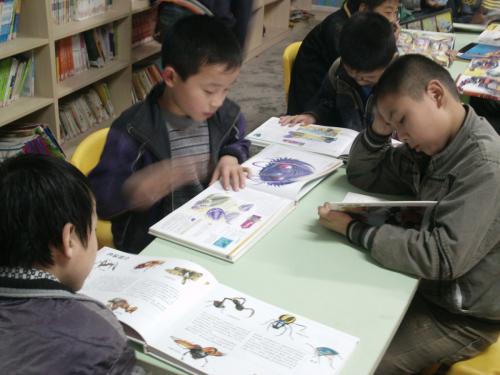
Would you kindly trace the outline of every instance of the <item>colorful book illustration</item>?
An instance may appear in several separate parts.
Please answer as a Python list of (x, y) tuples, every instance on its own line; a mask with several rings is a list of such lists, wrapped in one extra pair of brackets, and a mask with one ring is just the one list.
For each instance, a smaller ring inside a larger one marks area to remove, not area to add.
[(190, 373), (199, 374), (233, 374), (250, 375), (257, 374), (296, 375), (333, 375), (338, 373), (356, 347), (358, 339), (350, 335), (275, 306), (219, 283), (208, 270), (194, 263), (178, 259), (135, 255), (104, 247), (98, 254), (95, 264), (81, 291), (107, 305), (122, 323), (128, 336), (134, 341), (143, 345), (145, 352)]
[(218, 181), (214, 184), (152, 226), (149, 231), (154, 235), (232, 262), (242, 256), (251, 246), (289, 213), (294, 208), (297, 201), (321, 181), (321, 179), (342, 165), (342, 161), (334, 158), (279, 145), (271, 145), (243, 164), (250, 172), (247, 179), (245, 188), (238, 191), (224, 190)]
[(465, 52), (460, 52), (457, 54), (457, 58), (458, 57), (465, 60), (471, 60), (475, 58), (480, 58), (485, 57), (489, 54), (491, 53), (500, 51), (500, 46), (495, 47), (495, 46), (488, 45), (484, 44), (476, 44), (470, 49)]
[(436, 205), (438, 201), (390, 201), (371, 196), (348, 192), (342, 202), (331, 202), (332, 209), (342, 211), (348, 212), (357, 219), (372, 225), (378, 226), (384, 224), (392, 224), (406, 227), (407, 228), (418, 228), (422, 220), (424, 213), (427, 209)]
[(490, 45), (499, 47), (500, 45), (500, 23), (498, 22), (494, 22), (490, 24), (489, 24), (483, 32), (479, 35), (478, 39), (478, 43)]
[(472, 59), (464, 73), (459, 76), (457, 80), (457, 87), (460, 93), (472, 96), (476, 96), (496, 100), (500, 100), (500, 51), (489, 53), (482, 58)]
[(421, 54), (430, 58), (441, 65), (446, 67), (450, 66), (452, 61), (449, 55), (449, 51), (453, 50), (455, 39), (455, 35), (450, 33), (431, 32), (427, 31), (402, 29), (397, 42), (398, 50), (401, 55), (408, 54)]
[(250, 188), (280, 195), (293, 200), (299, 200), (325, 177), (342, 165), (342, 161), (338, 159), (318, 154), (314, 154), (306, 151), (298, 150), (285, 146), (275, 144), (268, 146), (256, 155), (243, 164), (250, 172), (247, 182), (247, 187)]
[(293, 147), (316, 153), (337, 157), (348, 154), (352, 143), (358, 134), (358, 132), (350, 129), (309, 124), (311, 125), (298, 124), (293, 126), (281, 126), (278, 117), (272, 117), (265, 122), (245, 137), (257, 146), (265, 146), (275, 143)]

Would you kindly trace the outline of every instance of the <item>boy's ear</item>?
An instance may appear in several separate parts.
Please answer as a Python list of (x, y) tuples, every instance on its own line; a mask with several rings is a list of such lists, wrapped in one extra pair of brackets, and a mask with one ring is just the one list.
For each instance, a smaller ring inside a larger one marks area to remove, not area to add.
[(168, 87), (172, 87), (175, 83), (178, 78), (178, 76), (174, 68), (170, 66), (167, 66), (162, 72), (162, 77), (164, 81)]
[(426, 93), (430, 96), (431, 100), (433, 100), (439, 108), (443, 106), (444, 103), (445, 89), (441, 82), (438, 80), (431, 80), (427, 85), (426, 89)]
[(62, 247), (60, 250), (61, 255), (69, 259), (74, 255), (75, 239), (75, 226), (71, 223), (66, 223), (63, 228), (62, 233)]

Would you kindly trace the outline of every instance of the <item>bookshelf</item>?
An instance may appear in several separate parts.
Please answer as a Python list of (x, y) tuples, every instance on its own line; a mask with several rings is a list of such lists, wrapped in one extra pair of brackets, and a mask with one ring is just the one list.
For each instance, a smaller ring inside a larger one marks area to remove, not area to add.
[[(61, 124), (59, 118), (59, 108), (73, 97), (83, 92), (97, 82), (107, 82), (115, 112), (115, 117), (131, 105), (132, 71), (134, 64), (143, 65), (150, 59), (157, 57), (161, 49), (161, 45), (154, 40), (132, 48), (132, 16), (150, 9), (149, 0), (113, 0), (113, 6), (105, 12), (81, 21), (57, 24), (51, 13), (51, 0), (23, 0), (17, 37), (13, 40), (0, 44), (0, 59), (8, 58), (19, 54), (33, 53), (35, 60), (35, 84), (33, 97), (23, 97), (0, 109), (0, 126), (15, 123), (38, 122), (47, 123), (69, 157), (81, 140), (94, 130), (110, 125), (114, 118), (110, 118), (80, 135), (69, 140), (63, 140)], [(116, 27), (117, 57), (101, 68), (91, 68), (59, 82), (56, 72), (57, 61), (56, 54), (56, 43), (60, 40), (111, 23)], [(250, 59), (285, 37), (288, 31), (288, 22), (291, 0), (255, 0), (253, 12), (248, 31), (245, 53), (246, 59)]]

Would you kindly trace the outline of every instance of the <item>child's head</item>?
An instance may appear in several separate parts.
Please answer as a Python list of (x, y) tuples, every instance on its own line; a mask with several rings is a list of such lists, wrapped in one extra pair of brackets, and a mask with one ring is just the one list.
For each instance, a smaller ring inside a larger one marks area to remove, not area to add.
[(96, 219), (94, 198), (85, 176), (69, 163), (58, 158), (39, 155), (23, 155), (3, 161), (0, 165), (0, 266), (12, 267), (35, 268), (50, 271), (65, 285), (74, 291), (80, 289), (95, 260), (97, 248), (97, 241), (95, 231)]
[(359, 3), (358, 11), (362, 12), (371, 11), (379, 14), (383, 16), (389, 20), (389, 22), (394, 23), (398, 22), (399, 0), (361, 0)]
[(433, 155), (443, 150), (459, 129), (465, 114), (454, 81), (447, 70), (430, 59), (421, 55), (406, 55), (399, 58), (388, 67), (380, 79), (375, 89), (376, 104), (378, 111), (387, 124), (397, 131), (399, 138), (417, 151), (421, 151), (428, 155)]
[(382, 16), (373, 12), (361, 12), (353, 15), (346, 23), (342, 29), (340, 36), (339, 50), (342, 63), (348, 75), (356, 81), (361, 86), (371, 86), (377, 83), (380, 76), (393, 59), (397, 51), (395, 39), (391, 24)]
[(242, 62), (242, 54), (240, 46), (234, 34), (215, 18), (207, 16), (188, 16), (176, 22), (171, 32), (165, 37), (162, 47), (162, 59), (163, 71), (162, 75), (167, 86), (166, 95), (166, 103), (167, 109), (176, 114), (190, 117), (196, 120), (201, 121), (211, 117), (222, 104), (231, 85), (238, 75)]

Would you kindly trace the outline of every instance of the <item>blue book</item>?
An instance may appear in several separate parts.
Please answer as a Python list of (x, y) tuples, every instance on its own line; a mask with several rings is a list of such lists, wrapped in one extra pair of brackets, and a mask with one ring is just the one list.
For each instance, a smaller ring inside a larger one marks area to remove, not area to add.
[(4, 0), (2, 11), (0, 18), (0, 42), (4, 42), (9, 40), (10, 28), (12, 19), (14, 15), (14, 0)]

